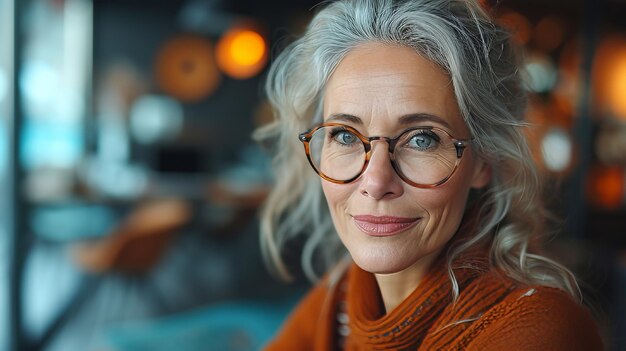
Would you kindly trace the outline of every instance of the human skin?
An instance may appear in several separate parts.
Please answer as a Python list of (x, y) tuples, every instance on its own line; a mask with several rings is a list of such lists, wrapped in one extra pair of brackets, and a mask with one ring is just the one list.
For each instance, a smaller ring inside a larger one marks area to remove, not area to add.
[[(322, 186), (336, 230), (357, 265), (363, 269), (375, 274), (387, 312), (391, 311), (415, 289), (437, 256), (459, 228), (470, 189), (484, 187), (490, 179), (490, 166), (475, 155), (471, 147), (466, 148), (456, 173), (445, 183), (435, 188), (423, 189), (414, 187), (404, 182), (393, 170), (385, 141), (374, 141), (371, 161), (362, 176), (350, 184), (335, 184), (322, 179)], [(457, 139), (470, 139), (470, 134), (458, 108), (450, 78), (440, 67), (406, 47), (380, 43), (366, 43), (356, 47), (342, 60), (328, 82), (324, 94), (324, 120), (343, 123), (352, 126), (365, 136), (395, 137), (410, 126), (434, 126), (444, 129)], [(407, 228), (392, 235), (376, 236), (362, 228), (379, 225), (367, 223), (355, 221), (354, 215), (379, 217), (388, 216), (412, 222)], [(435, 118), (402, 123), (401, 117), (415, 113), (429, 114)]]

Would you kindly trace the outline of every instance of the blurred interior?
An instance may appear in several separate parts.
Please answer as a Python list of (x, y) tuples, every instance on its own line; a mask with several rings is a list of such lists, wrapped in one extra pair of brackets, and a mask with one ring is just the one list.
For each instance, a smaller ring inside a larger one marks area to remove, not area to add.
[[(256, 350), (268, 340), (309, 284), (297, 270), (295, 284), (281, 283), (267, 272), (259, 250), (258, 211), (274, 180), (267, 153), (251, 139), (252, 130), (273, 118), (261, 88), (272, 56), (307, 25), (317, 1), (181, 0), (0, 0), (0, 185), (4, 200), (0, 207), (0, 350), (22, 351), (59, 350)], [(513, 40), (526, 48), (524, 67), (531, 96), (528, 131), (536, 160), (550, 186), (546, 196), (551, 209), (561, 219), (553, 224), (547, 253), (579, 274), (585, 298), (600, 322), (608, 350), (626, 350), (626, 32), (626, 0), (541, 1), (537, 0), (482, 0), (514, 34)], [(297, 244), (288, 256), (297, 257)]]

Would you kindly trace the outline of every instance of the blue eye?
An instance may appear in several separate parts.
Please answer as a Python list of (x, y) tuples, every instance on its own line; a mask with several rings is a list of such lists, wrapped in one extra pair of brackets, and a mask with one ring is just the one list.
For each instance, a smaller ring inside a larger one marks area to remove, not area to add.
[(331, 137), (340, 144), (348, 146), (353, 144), (357, 142), (358, 141), (358, 137), (354, 134), (351, 132), (344, 130), (339, 130), (337, 131), (332, 131), (331, 133)]
[(407, 146), (418, 150), (428, 150), (437, 147), (438, 143), (439, 143), (439, 139), (436, 134), (429, 131), (421, 131), (411, 136)]

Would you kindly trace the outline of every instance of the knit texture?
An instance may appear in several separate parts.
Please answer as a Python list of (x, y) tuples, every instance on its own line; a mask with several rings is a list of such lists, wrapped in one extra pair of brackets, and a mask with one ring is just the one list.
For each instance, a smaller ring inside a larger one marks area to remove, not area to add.
[(461, 293), (456, 303), (452, 303), (451, 284), (446, 269), (432, 270), (408, 297), (390, 313), (386, 313), (374, 275), (364, 271), (353, 264), (339, 282), (330, 287), (326, 278), (313, 288), (292, 313), (274, 340), (265, 347), (267, 351), (312, 350), (316, 351), (347, 350), (578, 350), (602, 350), (602, 344), (597, 327), (589, 311), (558, 289), (539, 286), (524, 286), (513, 281), (497, 270), (455, 269)]

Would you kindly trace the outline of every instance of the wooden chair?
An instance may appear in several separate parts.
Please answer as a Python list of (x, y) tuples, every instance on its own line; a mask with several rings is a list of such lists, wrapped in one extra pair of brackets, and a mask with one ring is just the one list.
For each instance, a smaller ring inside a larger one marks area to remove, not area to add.
[(75, 261), (86, 271), (93, 273), (104, 273), (110, 271), (141, 274), (150, 271), (159, 261), (167, 249), (176, 230), (184, 226), (191, 218), (192, 210), (189, 204), (180, 200), (154, 200), (140, 205), (132, 211), (124, 221), (108, 235), (94, 242), (76, 244), (73, 251)]

